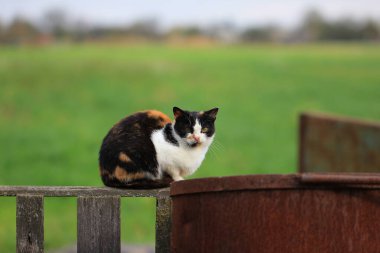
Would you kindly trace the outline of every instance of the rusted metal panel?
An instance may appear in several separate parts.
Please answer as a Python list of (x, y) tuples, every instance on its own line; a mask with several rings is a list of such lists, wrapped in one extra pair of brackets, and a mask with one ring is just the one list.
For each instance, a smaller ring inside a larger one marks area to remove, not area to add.
[(380, 172), (380, 123), (359, 120), (318, 114), (304, 113), (300, 118), (299, 170), (302, 172)]
[[(358, 174), (348, 173), (302, 173), (300, 174), (274, 175), (264, 174), (266, 175), (250, 175), (240, 176), (222, 177), (195, 179), (186, 180), (179, 182), (172, 183), (170, 191), (171, 196), (187, 195), (189, 194), (232, 191), (281, 189), (279, 190), (317, 187), (335, 187), (333, 184), (340, 182), (347, 184), (356, 183), (356, 185), (361, 184), (361, 187), (376, 189), (380, 189), (380, 173), (362, 173)], [(314, 182), (314, 186), (308, 183)], [(315, 185), (319, 183), (322, 185)]]
[(18, 195), (16, 199), (17, 203), (16, 218), (16, 229), (17, 253), (44, 253), (44, 215), (43, 200), (43, 196), (33, 195)]
[[(235, 189), (231, 186), (242, 182), (240, 177), (219, 178), (208, 181), (202, 178), (201, 183), (209, 186), (207, 191), (195, 179), (190, 182), (196, 189), (186, 193), (182, 186), (189, 190), (189, 182), (175, 182), (172, 186), (172, 199), (173, 203), (172, 222), (172, 240), (171, 244), (172, 252), (227, 253), (231, 252), (302, 253), (330, 253), (353, 252), (357, 253), (380, 252), (380, 195), (380, 188), (372, 188), (364, 183), (360, 187), (341, 184), (337, 185), (309, 184), (301, 181), (301, 175), (280, 176), (274, 175), (265, 176), (248, 176), (244, 185), (240, 185)], [(265, 181), (269, 184), (266, 190), (263, 183), (259, 184), (254, 181)], [(213, 192), (213, 184), (218, 189)], [(259, 189), (254, 185), (260, 185)]]

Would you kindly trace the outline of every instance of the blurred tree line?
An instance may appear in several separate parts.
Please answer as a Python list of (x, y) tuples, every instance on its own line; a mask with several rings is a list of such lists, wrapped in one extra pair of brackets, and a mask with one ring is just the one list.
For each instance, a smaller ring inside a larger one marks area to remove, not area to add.
[(299, 42), (340, 41), (380, 41), (380, 27), (378, 22), (370, 19), (358, 21), (348, 17), (332, 21), (325, 18), (318, 11), (314, 10), (307, 12), (299, 26), (293, 29), (284, 29), (277, 25), (251, 26), (240, 28), (229, 22), (214, 24), (207, 27), (189, 26), (173, 27), (168, 30), (161, 29), (157, 20), (153, 19), (140, 20), (130, 25), (106, 26), (90, 24), (78, 19), (71, 18), (65, 11), (58, 9), (53, 9), (44, 14), (40, 20), (34, 22), (22, 17), (16, 17), (7, 25), (0, 20), (0, 44), (46, 44), (64, 41), (71, 42), (94, 41), (114, 41), (135, 40), (164, 41), (196, 38), (200, 40), (207, 40), (215, 42), (238, 43), (265, 42), (282, 42), (286, 43)]

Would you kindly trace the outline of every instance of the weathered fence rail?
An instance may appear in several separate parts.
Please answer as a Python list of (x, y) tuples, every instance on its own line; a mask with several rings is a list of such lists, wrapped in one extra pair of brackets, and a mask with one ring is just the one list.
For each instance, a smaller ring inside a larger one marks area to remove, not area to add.
[(170, 252), (171, 204), (171, 200), (169, 196), (169, 189), (139, 190), (128, 190), (103, 187), (65, 186), (0, 186), (0, 196), (5, 196), (16, 197), (16, 247), (18, 253), (40, 253), (44, 252), (44, 197), (77, 197), (77, 253), (112, 253), (120, 252), (120, 197), (152, 197), (156, 198), (156, 253)]

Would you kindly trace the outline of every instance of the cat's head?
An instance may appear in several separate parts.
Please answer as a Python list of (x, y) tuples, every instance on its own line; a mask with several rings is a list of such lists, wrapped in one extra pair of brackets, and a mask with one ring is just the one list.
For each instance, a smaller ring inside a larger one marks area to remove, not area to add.
[(177, 107), (173, 107), (173, 111), (175, 119), (174, 125), (174, 129), (176, 134), (180, 139), (190, 147), (195, 147), (205, 145), (210, 145), (212, 141), (215, 134), (215, 122), (218, 108), (214, 108), (210, 110), (206, 111), (192, 112), (181, 109)]

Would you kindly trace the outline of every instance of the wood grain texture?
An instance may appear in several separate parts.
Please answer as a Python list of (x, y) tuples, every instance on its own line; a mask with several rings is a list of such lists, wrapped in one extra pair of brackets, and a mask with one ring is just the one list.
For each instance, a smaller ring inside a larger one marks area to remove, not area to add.
[(172, 202), (170, 197), (166, 196), (158, 196), (156, 200), (156, 238), (155, 253), (166, 253), (170, 252), (171, 229), (171, 210)]
[(43, 196), (22, 195), (18, 195), (16, 199), (17, 199), (16, 217), (16, 233), (17, 249), (17, 253), (44, 253), (44, 219), (43, 200)]
[(87, 196), (110, 196), (133, 197), (156, 197), (158, 194), (163, 195), (169, 195), (169, 188), (142, 190), (122, 189), (107, 187), (100, 187), (78, 186), (0, 186), (0, 196), (15, 196), (19, 194), (25, 194), (42, 195), (46, 197), (64, 197)]
[(87, 196), (80, 196), (77, 200), (77, 253), (120, 253), (120, 196), (103, 196), (99, 197)]

